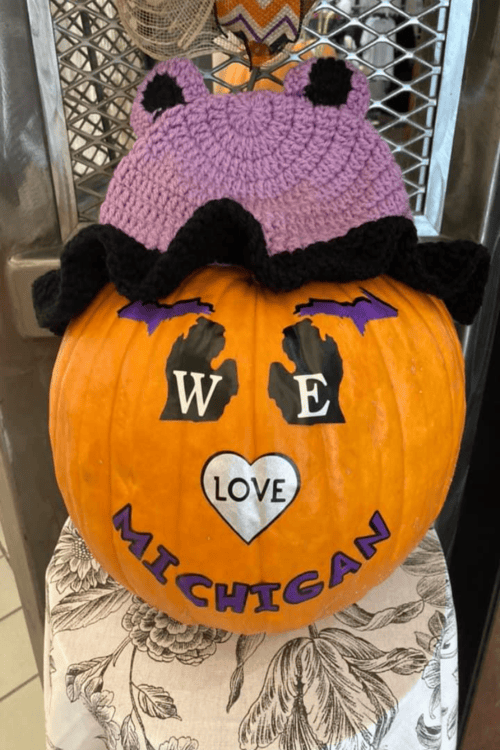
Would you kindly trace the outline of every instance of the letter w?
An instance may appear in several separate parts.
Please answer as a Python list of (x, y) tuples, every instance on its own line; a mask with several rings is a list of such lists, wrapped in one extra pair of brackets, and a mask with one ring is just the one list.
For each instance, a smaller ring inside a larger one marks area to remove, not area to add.
[(188, 397), (186, 394), (184, 379), (188, 371), (174, 370), (173, 373), (176, 378), (181, 412), (185, 415), (188, 411), (192, 401), (196, 399), (196, 408), (200, 417), (204, 416), (218, 382), (223, 379), (222, 376), (211, 374), (210, 377), (212, 381), (211, 386), (205, 400), (203, 396), (202, 381), (206, 374), (197, 372), (189, 372), (193, 379), (194, 385)]

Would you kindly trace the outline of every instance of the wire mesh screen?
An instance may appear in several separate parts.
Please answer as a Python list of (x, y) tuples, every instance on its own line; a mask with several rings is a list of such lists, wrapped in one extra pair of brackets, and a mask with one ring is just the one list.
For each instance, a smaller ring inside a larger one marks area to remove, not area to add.
[[(414, 214), (422, 212), (426, 199), (428, 170), (434, 130), (437, 100), (443, 69), (443, 55), (450, 0), (320, 0), (307, 17), (299, 43), (265, 68), (251, 72), (243, 56), (243, 46), (235, 39), (223, 49), (220, 38), (214, 41), (214, 54), (194, 59), (204, 73), (207, 86), (213, 91), (239, 91), (259, 84), (259, 78), (278, 79), (284, 67), (311, 56), (332, 55), (353, 61), (369, 76), (372, 99), (369, 117), (391, 147), (401, 168)], [(79, 217), (81, 222), (94, 222), (115, 166), (132, 145), (134, 137), (128, 122), (132, 102), (137, 85), (153, 61), (131, 43), (120, 24), (115, 5), (111, 0), (50, 0)]]

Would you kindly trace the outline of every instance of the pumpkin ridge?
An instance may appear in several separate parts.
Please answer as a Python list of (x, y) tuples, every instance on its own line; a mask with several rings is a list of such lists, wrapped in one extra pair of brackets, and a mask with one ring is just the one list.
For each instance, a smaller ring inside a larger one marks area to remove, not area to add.
[[(49, 408), (49, 430), (50, 432), (53, 414), (59, 414), (59, 403), (63, 387), (66, 383), (66, 367), (64, 367), (60, 382), (58, 376), (58, 370), (70, 360), (73, 353), (79, 343), (79, 336), (74, 332), (72, 336), (63, 337), (57, 355), (52, 374), (51, 381), (50, 399)], [(90, 316), (81, 316), (73, 321), (71, 325), (71, 330), (74, 331), (77, 327), (82, 327), (81, 333), (85, 331), (91, 322)], [(53, 444), (53, 451), (55, 451), (57, 444), (57, 440), (55, 436)], [(51, 384), (57, 382), (58, 385), (54, 392)], [(112, 291), (112, 286), (108, 284), (110, 292)], [(98, 304), (105, 304), (103, 300)]]
[[(379, 353), (379, 360), (390, 384), (390, 390), (393, 396), (393, 402), (397, 416), (397, 428), (400, 436), (399, 445), (401, 479), (402, 497), (397, 501), (394, 497), (396, 507), (398, 511), (398, 517), (392, 523), (393, 528), (401, 529), (405, 506), (408, 502), (406, 487), (407, 477), (405, 447), (406, 449), (405, 434), (401, 417), (401, 407), (393, 377), (388, 367), (384, 349), (385, 349), (382, 328), (377, 328), (374, 326), (371, 331)], [(392, 555), (397, 559), (401, 559), (401, 537), (401, 535), (396, 543), (393, 538), (393, 544), (397, 544)], [(400, 310), (399, 306), (401, 294), (399, 290), (397, 290), (396, 300), (393, 299), (393, 294), (390, 295), (390, 302), (398, 311), (398, 319)], [(388, 433), (390, 434), (396, 425), (394, 421), (388, 418)], [(388, 576), (384, 575), (383, 577), (379, 577), (378, 584)], [(383, 502), (381, 495), (382, 489), (379, 485), (379, 496)], [(386, 277), (380, 277), (379, 281), (383, 283)], [(379, 465), (382, 461), (384, 456), (380, 456)], [(378, 509), (381, 504), (377, 504)]]
[[(88, 316), (78, 318), (71, 324), (69, 332), (69, 340), (73, 339), (75, 343), (71, 353), (71, 357), (66, 360), (68, 367), (64, 372), (63, 383), (61, 383), (60, 392), (62, 392), (62, 386), (67, 376), (73, 382), (70, 363), (73, 357), (80, 351), (84, 350), (85, 346), (85, 339), (81, 337), (80, 327), (85, 331), (92, 326), (94, 316), (98, 311), (106, 308), (112, 295), (113, 289), (111, 284), (106, 295), (101, 292), (92, 303), (90, 307)], [(82, 536), (86, 539), (92, 538), (88, 533), (88, 528), (84, 520), (86, 514), (78, 512), (75, 515), (75, 524)], [(80, 470), (76, 474), (77, 480), (77, 488), (72, 506), (79, 509), (78, 497), (81, 497)], [(92, 376), (93, 367), (88, 369), (86, 380), (85, 395), (83, 401), (85, 403)], [(66, 471), (62, 474), (70, 477), (72, 474), (70, 464), (71, 457), (69, 452), (66, 457)], [(82, 429), (82, 422), (80, 422), (75, 442), (78, 447), (80, 443), (80, 437)], [(99, 349), (103, 349), (106, 345), (106, 339), (104, 338)], [(112, 328), (112, 323), (108, 325), (108, 330)], [(83, 504), (81, 510), (85, 510)], [(63, 424), (66, 422), (63, 417)]]
[[(441, 323), (443, 315), (447, 315), (452, 326), (453, 322), (451, 316), (445, 304), (433, 295), (427, 295), (427, 299), (430, 305), (436, 310), (440, 312), (440, 316), (433, 316), (432, 320), (438, 322), (442, 334), (446, 335), (453, 358), (457, 363), (456, 371), (462, 373), (461, 383), (462, 393), (464, 393), (464, 363), (457, 337), (452, 338), (448, 327), (444, 328)], [(450, 397), (450, 411), (452, 422), (452, 428), (450, 432), (455, 433), (458, 419), (457, 413), (456, 392), (456, 386), (451, 375), (449, 365), (449, 361), (440, 351), (443, 365), (446, 371), (448, 386), (447, 394), (452, 394)], [(460, 441), (454, 455), (450, 452), (447, 475), (449, 475), (448, 490), (453, 478), (454, 471), (458, 458), (460, 447)], [(464, 421), (465, 398), (462, 401), (462, 418), (459, 425), (460, 432), (463, 431)], [(426, 325), (430, 328), (428, 320), (425, 320)]]
[[(117, 405), (119, 394), (118, 388), (115, 387), (112, 399), (109, 424), (109, 429), (107, 434), (109, 467), (113, 466), (112, 457), (112, 435), (115, 424), (114, 415)], [(131, 333), (123, 352), (116, 380), (119, 382), (122, 375), (124, 363), (129, 355), (132, 342), (141, 336), (144, 332), (139, 325), (131, 328)], [(117, 550), (119, 541), (110, 520), (108, 528), (111, 536), (111, 542), (117, 566), (120, 572), (121, 579), (128, 582), (128, 577), (124, 569), (122, 561)], [(108, 473), (109, 481), (109, 504), (113, 509), (113, 473), (110, 469)], [(120, 320), (116, 314), (113, 322), (113, 326), (119, 325)], [(108, 338), (105, 335), (104, 339)]]
[[(88, 380), (89, 385), (95, 372), (96, 362), (102, 361), (103, 353), (108, 345), (110, 338), (112, 341), (111, 333), (112, 329), (119, 325), (120, 320), (117, 314), (116, 296), (124, 301), (119, 304), (120, 309), (126, 301), (116, 290), (113, 289), (106, 301), (111, 309), (111, 320), (105, 332), (101, 333), (102, 345), (98, 347), (88, 371), (91, 375)], [(114, 424), (113, 417), (117, 394), (117, 390), (115, 386), (110, 406), (107, 436), (102, 442), (107, 446), (107, 459), (105, 463), (106, 467), (108, 486), (108, 495), (111, 507), (113, 506), (113, 493), (111, 465), (111, 436)], [(109, 518), (107, 545), (111, 540), (111, 548), (113, 550), (115, 569), (120, 572), (114, 576), (124, 581), (129, 581), (125, 573), (117, 549), (117, 541)], [(122, 363), (126, 356), (132, 340), (138, 333), (138, 328), (132, 328), (122, 356)], [(84, 414), (87, 410), (86, 406), (89, 396), (89, 390), (87, 386), (84, 402)], [(93, 536), (85, 524), (85, 533), (90, 540)], [(79, 475), (79, 490), (82, 485), (82, 475), (80, 470)], [(93, 498), (88, 496), (88, 501), (92, 502)], [(100, 550), (96, 550), (98, 559)], [(94, 313), (98, 314), (98, 307)], [(80, 436), (77, 444), (80, 445)], [(118, 376), (121, 371), (121, 367)]]
[[(253, 382), (266, 382), (258, 378), (257, 374), (260, 352), (255, 350), (258, 346), (260, 339), (258, 332), (262, 327), (263, 322), (261, 309), (263, 306), (257, 295), (257, 289), (254, 285), (252, 289), (253, 305), (253, 310), (250, 314), (252, 323), (252, 337), (254, 341), (254, 350), (251, 357)], [(251, 390), (252, 400), (252, 458), (258, 458), (257, 437), (257, 426), (255, 423), (256, 415), (259, 415), (259, 394), (256, 387)], [(266, 582), (266, 576), (264, 570), (264, 561), (262, 552), (260, 552), (260, 547), (256, 547), (254, 553), (257, 558), (256, 582)], [(264, 398), (267, 398), (267, 393), (264, 393)]]
[[(405, 297), (405, 303), (409, 305), (422, 326), (427, 330), (428, 338), (433, 344), (435, 355), (435, 362), (439, 361), (440, 367), (446, 375), (447, 389), (443, 389), (443, 394), (448, 397), (447, 411), (451, 421), (450, 434), (456, 434), (457, 420), (455, 399), (453, 395), (455, 388), (452, 384), (449, 366), (451, 360), (445, 355), (451, 350), (452, 357), (457, 363), (457, 371), (463, 372), (463, 360), (456, 361), (457, 345), (458, 339), (451, 345), (451, 332), (453, 324), (450, 314), (445, 304), (432, 295), (421, 292), (414, 292), (419, 296)], [(441, 503), (441, 509), (446, 499), (447, 492), (451, 483), (458, 454), (460, 440), (455, 450), (447, 450), (448, 457), (447, 470), (442, 472), (443, 476), (449, 476), (447, 487), (443, 489), (443, 497)], [(420, 306), (414, 303), (415, 298), (431, 308), (434, 314), (432, 316), (424, 315)], [(396, 287), (396, 283), (391, 277), (385, 277), (386, 283), (391, 287)], [(429, 423), (429, 412), (424, 399), (424, 407), (426, 411), (425, 423)], [(448, 318), (448, 326), (443, 326), (443, 317)], [(463, 419), (459, 430), (460, 434), (463, 427)], [(423, 533), (422, 537), (427, 532), (427, 528)], [(434, 523), (435, 517), (430, 524)]]
[[(64, 429), (68, 427), (63, 413), (61, 421), (59, 418), (59, 409), (62, 391), (70, 380), (72, 383), (70, 363), (75, 355), (81, 347), (82, 341), (76, 336), (71, 337), (71, 332), (68, 337), (68, 345), (74, 344), (71, 348), (71, 357), (65, 357), (66, 350), (59, 351), (53, 373), (53, 379), (57, 372), (59, 363), (66, 365), (60, 378), (58, 396), (58, 402), (54, 417), (50, 423), (55, 427), (51, 432), (51, 436), (54, 458), (54, 462), (57, 466), (58, 446), (64, 445), (64, 439), (58, 439), (58, 433), (64, 433)], [(78, 530), (81, 530), (83, 526), (81, 519), (80, 509), (74, 501), (72, 504), (77, 506), (72, 519)], [(66, 456), (65, 464), (66, 470), (61, 472), (62, 477), (71, 477), (71, 457), (69, 453)], [(85, 322), (85, 327), (91, 324), (91, 314)], [(71, 327), (74, 328), (79, 324), (75, 321)], [(61, 487), (61, 491), (64, 497), (64, 492), (65, 488)], [(62, 482), (58, 474), (58, 482)], [(87, 383), (90, 378), (90, 373), (87, 378)]]
[[(428, 316), (423, 315), (421, 310), (409, 300), (408, 300), (422, 324), (426, 327), (438, 353), (440, 361), (446, 372), (448, 385), (447, 393), (452, 393), (454, 389), (448, 366), (449, 362), (443, 351), (437, 339), (434, 327), (431, 327)], [(448, 315), (452, 325), (451, 316), (445, 304), (436, 298), (434, 295), (421, 292), (425, 301), (428, 306), (432, 307), (434, 312), (439, 312), (439, 315), (433, 315), (430, 319), (435, 326), (439, 324), (440, 334), (446, 336), (447, 341), (451, 344), (450, 329), (443, 327), (441, 321), (443, 315)], [(450, 398), (450, 414), (454, 426), (456, 422), (456, 413), (453, 405), (454, 399)], [(456, 351), (456, 342), (455, 345), (450, 347), (454, 355)], [(460, 361), (460, 365), (463, 366), (463, 361)], [(391, 280), (387, 279), (390, 286)]]

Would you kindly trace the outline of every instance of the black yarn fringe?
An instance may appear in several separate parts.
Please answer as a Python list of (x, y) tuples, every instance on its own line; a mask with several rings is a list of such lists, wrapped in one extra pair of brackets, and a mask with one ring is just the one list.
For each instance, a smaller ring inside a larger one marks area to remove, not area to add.
[(106, 283), (113, 282), (119, 293), (131, 301), (153, 302), (168, 295), (192, 272), (213, 262), (245, 267), (251, 271), (258, 282), (276, 292), (295, 289), (312, 280), (344, 282), (358, 281), (386, 274), (414, 288), (443, 299), (456, 322), (467, 324), (472, 322), (481, 304), (489, 266), (489, 254), (483, 246), (467, 241), (419, 243), (413, 221), (402, 217), (387, 217), (350, 230), (345, 236), (326, 242), (317, 242), (303, 249), (268, 256), (261, 224), (238, 203), (230, 199), (211, 201), (199, 208), (179, 231), (165, 253), (148, 249), (112, 225), (93, 225), (84, 229), (69, 242), (62, 254), (60, 270), (50, 272), (36, 280), (33, 286), (33, 301), (39, 325), (61, 336), (72, 318), (82, 313)]

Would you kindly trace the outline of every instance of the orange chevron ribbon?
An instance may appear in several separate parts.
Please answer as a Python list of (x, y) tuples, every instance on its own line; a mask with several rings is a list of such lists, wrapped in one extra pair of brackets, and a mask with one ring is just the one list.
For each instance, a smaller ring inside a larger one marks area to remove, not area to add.
[(284, 47), (288, 43), (296, 41), (300, 33), (301, 25), (307, 3), (302, 0), (215, 0), (215, 12), (217, 20), (222, 29), (227, 29), (237, 36), (243, 39), (252, 62), (259, 60), (258, 64), (270, 58)]

